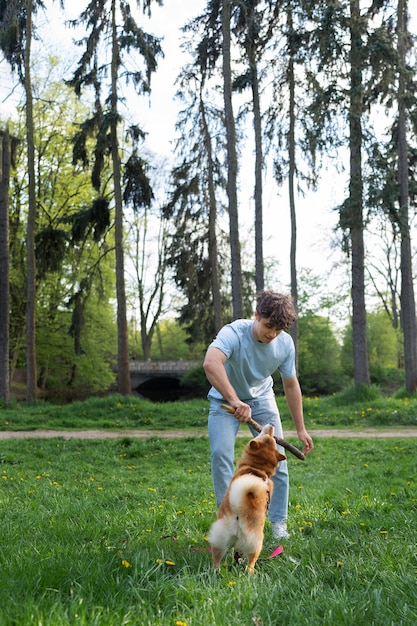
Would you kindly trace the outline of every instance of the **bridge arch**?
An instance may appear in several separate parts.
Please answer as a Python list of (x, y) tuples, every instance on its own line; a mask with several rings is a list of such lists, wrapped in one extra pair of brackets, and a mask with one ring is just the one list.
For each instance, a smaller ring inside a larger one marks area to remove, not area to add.
[(131, 387), (134, 392), (153, 401), (173, 401), (191, 394), (193, 390), (180, 386), (180, 381), (182, 377), (187, 371), (202, 363), (198, 361), (187, 361), (180, 360), (176, 361), (130, 361), (130, 369)]

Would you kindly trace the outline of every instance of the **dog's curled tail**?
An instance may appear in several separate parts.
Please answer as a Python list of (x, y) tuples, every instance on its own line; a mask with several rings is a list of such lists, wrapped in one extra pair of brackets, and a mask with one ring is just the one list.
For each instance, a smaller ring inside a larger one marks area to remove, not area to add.
[(230, 488), (230, 505), (236, 515), (248, 514), (252, 510), (266, 507), (269, 501), (271, 485), (269, 481), (266, 481), (259, 477), (252, 474), (245, 474), (235, 479)]

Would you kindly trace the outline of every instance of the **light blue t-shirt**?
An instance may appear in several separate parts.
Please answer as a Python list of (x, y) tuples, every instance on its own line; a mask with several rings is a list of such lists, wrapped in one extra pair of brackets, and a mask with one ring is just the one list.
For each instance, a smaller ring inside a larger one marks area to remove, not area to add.
[[(295, 350), (293, 340), (287, 332), (281, 332), (271, 343), (261, 343), (255, 339), (252, 332), (254, 321), (241, 319), (233, 322), (223, 327), (209, 347), (215, 347), (221, 350), (227, 358), (225, 367), (230, 383), (242, 401), (271, 394), (273, 384), (272, 373), (278, 369), (283, 378), (290, 378), (296, 375), (295, 364)], [(221, 394), (212, 386), (207, 397), (222, 399)]]

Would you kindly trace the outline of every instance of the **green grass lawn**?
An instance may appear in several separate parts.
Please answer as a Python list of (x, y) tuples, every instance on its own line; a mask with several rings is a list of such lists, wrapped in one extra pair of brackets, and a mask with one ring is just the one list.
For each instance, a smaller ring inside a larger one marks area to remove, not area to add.
[[(211, 625), (262, 626), (417, 625), (417, 501), (415, 443), (411, 440), (321, 439), (305, 462), (289, 458), (291, 484), (289, 529), (292, 535), (284, 544), (284, 553), (272, 559), (268, 557), (276, 546), (267, 524), (264, 549), (252, 578), (228, 554), (220, 573), (214, 575), (206, 535), (215, 515), (206, 436), (174, 440), (153, 437), (145, 440), (129, 439), (94, 441), (53, 439), (49, 440), (10, 440), (0, 442), (0, 622), (1, 626), (121, 625), (202, 626)], [(237, 442), (238, 452), (247, 440)]]
[[(7, 431), (42, 429), (68, 430), (73, 429), (100, 429), (121, 430), (125, 429), (170, 430), (183, 430), (206, 431), (209, 405), (206, 399), (164, 403), (156, 403), (133, 396), (121, 396), (117, 394), (61, 406), (41, 401), (31, 404), (12, 401), (7, 404), (0, 403), (0, 431)], [(397, 398), (374, 395), (362, 400), (348, 401), (341, 394), (329, 397), (304, 397), (305, 422), (308, 428), (334, 428), (357, 429), (378, 427), (389, 428), (400, 426), (417, 427), (417, 398)], [(284, 429), (293, 427), (284, 397), (278, 397), (277, 401), (281, 412)]]

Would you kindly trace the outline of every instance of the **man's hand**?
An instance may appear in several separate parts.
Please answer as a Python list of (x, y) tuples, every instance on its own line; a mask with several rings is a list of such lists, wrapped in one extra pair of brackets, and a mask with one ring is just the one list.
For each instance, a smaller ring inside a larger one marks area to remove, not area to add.
[(232, 401), (228, 404), (221, 404), (222, 408), (226, 410), (227, 412), (231, 414), (242, 423), (250, 422), (251, 418), (251, 407), (244, 403), (239, 400), (235, 400), (237, 401)]
[(304, 444), (304, 448), (302, 450), (303, 453), (306, 454), (310, 453), (314, 448), (314, 444), (312, 439), (308, 432), (304, 429), (297, 433), (297, 434), (300, 441)]
[(234, 417), (238, 419), (241, 423), (245, 423), (251, 420), (251, 407), (247, 404), (239, 400), (232, 402), (230, 402), (230, 406), (232, 406), (234, 410)]

